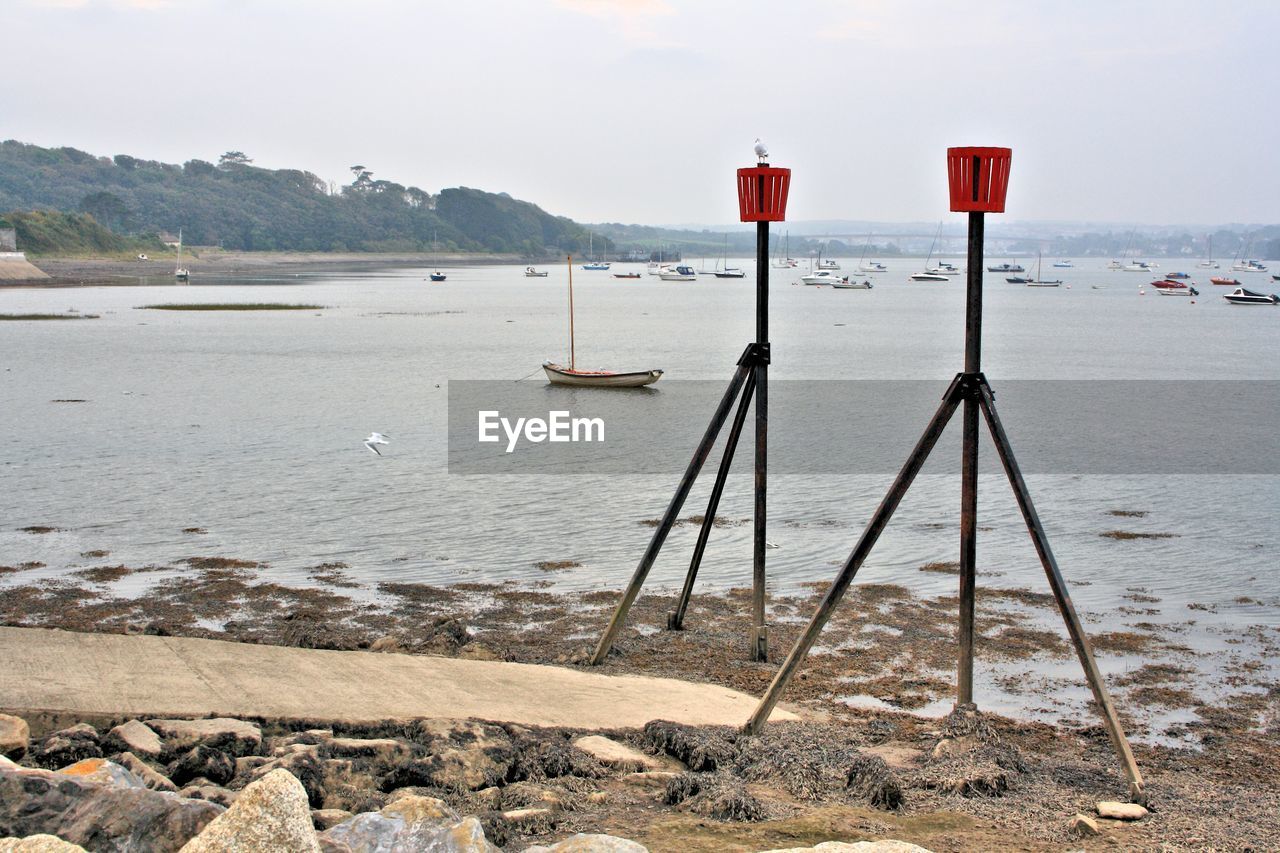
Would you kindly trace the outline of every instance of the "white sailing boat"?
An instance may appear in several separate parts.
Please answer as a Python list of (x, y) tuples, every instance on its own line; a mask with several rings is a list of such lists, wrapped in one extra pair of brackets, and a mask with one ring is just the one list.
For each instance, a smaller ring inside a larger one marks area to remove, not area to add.
[(568, 367), (550, 361), (544, 362), (542, 366), (550, 383), (562, 385), (601, 387), (637, 387), (649, 385), (659, 380), (665, 371), (658, 369), (641, 371), (619, 372), (600, 370), (580, 370), (576, 368), (576, 357), (572, 276), (572, 256), (567, 256), (569, 278), (568, 293), (570, 358)]
[(1058, 287), (1064, 283), (1060, 280), (1043, 280), (1041, 277), (1042, 261), (1041, 254), (1038, 250), (1037, 257), (1037, 269), (1035, 279), (1025, 283), (1027, 287)]
[(723, 268), (719, 261), (713, 275), (718, 278), (744, 278), (745, 272), (740, 268), (728, 266), (728, 235), (726, 232), (725, 237), (725, 242), (724, 253), (722, 258)]
[(589, 253), (592, 259), (590, 262), (583, 264), (582, 269), (592, 271), (606, 271), (610, 269), (610, 263), (606, 261), (595, 258), (593, 246), (593, 232), (589, 232)]
[(866, 255), (870, 247), (872, 237), (872, 233), (869, 232), (856, 272), (863, 274), (871, 274), (887, 272), (887, 268), (884, 264), (874, 261), (866, 263)]
[(188, 282), (190, 275), (189, 270), (182, 265), (182, 247), (183, 243), (182, 230), (180, 227), (177, 246), (177, 256), (174, 276), (176, 281), (181, 282)]
[(915, 273), (910, 276), (910, 281), (939, 282), (946, 282), (950, 280), (945, 275), (929, 270), (929, 264), (942, 228), (941, 220), (930, 248), (925, 267), (926, 272)]
[(1208, 247), (1207, 256), (1205, 260), (1199, 262), (1197, 266), (1201, 268), (1214, 269), (1219, 269), (1219, 264), (1213, 260), (1212, 253), (1212, 235), (1208, 235)]

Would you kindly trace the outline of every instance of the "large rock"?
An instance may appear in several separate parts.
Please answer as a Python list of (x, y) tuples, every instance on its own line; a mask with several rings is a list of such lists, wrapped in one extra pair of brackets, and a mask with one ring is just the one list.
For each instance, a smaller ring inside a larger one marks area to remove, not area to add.
[(624, 771), (678, 771), (684, 769), (683, 765), (674, 759), (665, 756), (659, 757), (649, 755), (627, 745), (600, 735), (589, 735), (574, 740), (572, 745), (590, 755), (603, 765)]
[(72, 776), (89, 783), (114, 785), (127, 788), (142, 788), (146, 787), (142, 779), (121, 765), (101, 758), (94, 758), (80, 761), (56, 771), (58, 774)]
[(605, 834), (586, 834), (580, 833), (549, 846), (538, 845), (526, 848), (524, 853), (648, 853), (648, 849), (635, 841)]
[(15, 716), (0, 714), (0, 756), (16, 759), (21, 759), (28, 751), (30, 736), (28, 725), (24, 719)]
[(249, 776), (250, 780), (258, 779), (277, 769), (284, 769), (300, 781), (306, 791), (312, 808), (323, 808), (326, 795), (325, 766), (317, 756), (315, 747), (304, 747), (288, 753), (252, 770)]
[(467, 721), (423, 720), (416, 724), (415, 739), (426, 744), (427, 757), (400, 764), (381, 779), (382, 790), (389, 791), (408, 786), (436, 787), (458, 791), (476, 790), (505, 782), (516, 757), (510, 738), (504, 730), (492, 725)]
[(219, 749), (200, 744), (187, 751), (174, 761), (168, 768), (168, 776), (175, 785), (182, 786), (195, 779), (204, 778), (216, 785), (222, 785), (230, 781), (235, 774), (236, 766), (231, 756)]
[(320, 850), (305, 792), (298, 780), (284, 770), (275, 770), (245, 788), (233, 805), (214, 820), (198, 835), (181, 848), (181, 853), (305, 853)]
[(1136, 803), (1125, 803), (1113, 801), (1104, 801), (1096, 803), (1096, 809), (1099, 817), (1121, 820), (1139, 820), (1147, 816), (1148, 810), (1143, 806)]
[(326, 849), (355, 853), (415, 853), (420, 850), (435, 853), (499, 853), (498, 849), (489, 843), (478, 820), (473, 817), (462, 818), (442, 801), (431, 797), (411, 795), (398, 798), (379, 811), (360, 814), (329, 829), (320, 837)]
[(1071, 835), (1082, 838), (1097, 836), (1100, 832), (1099, 826), (1095, 820), (1081, 813), (1077, 813), (1069, 822), (1068, 831)]
[(164, 743), (152, 728), (137, 720), (131, 720), (110, 730), (103, 740), (104, 747), (111, 752), (130, 752), (137, 756), (149, 759), (158, 759), (164, 750)]
[(186, 800), (140, 787), (132, 787), (89, 781), (81, 776), (36, 769), (0, 769), (0, 836), (23, 837), (36, 834), (49, 834), (96, 851), (171, 850), (179, 847), (224, 811), (215, 804)]
[(215, 747), (234, 757), (257, 754), (261, 750), (262, 738), (261, 731), (256, 725), (232, 718), (212, 718), (192, 720), (160, 719), (147, 720), (147, 725), (163, 738), (170, 753), (175, 755), (185, 752), (198, 745)]
[(366, 739), (341, 737), (333, 737), (324, 742), (332, 757), (369, 757), (391, 762), (407, 756), (410, 751), (407, 745), (391, 738)]
[(81, 723), (54, 733), (48, 736), (33, 753), (32, 757), (34, 764), (47, 769), (57, 769), (88, 758), (101, 758), (103, 753), (100, 747), (98, 734), (94, 728), (86, 724)]
[(136, 776), (151, 790), (175, 792), (178, 788), (167, 776), (161, 773), (139, 757), (130, 752), (123, 752), (116, 756), (117, 762)]
[(39, 834), (20, 839), (14, 838), (6, 838), (0, 839), (0, 853), (86, 853), (83, 847), (63, 841), (55, 836), (44, 834)]

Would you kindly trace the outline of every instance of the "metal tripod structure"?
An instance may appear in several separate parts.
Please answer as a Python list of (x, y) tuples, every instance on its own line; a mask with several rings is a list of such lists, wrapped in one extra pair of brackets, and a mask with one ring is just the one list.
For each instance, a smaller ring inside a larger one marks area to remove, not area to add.
[(737, 363), (737, 368), (654, 533), (613, 616), (590, 661), (594, 666), (603, 663), (621, 628), (714, 445), (736, 399), (738, 404), (676, 609), (668, 615), (667, 629), (682, 630), (692, 591), (736, 449), (754, 396), (755, 408), (755, 435), (752, 624), (750, 634), (750, 660), (767, 661), (767, 627), (765, 623), (765, 551), (768, 411), (767, 406), (767, 369), (771, 358), (768, 337), (768, 221), (758, 221), (757, 230), (756, 341), (748, 345)]
[(978, 423), (979, 411), (986, 423), (1088, 682), (1113, 746), (1129, 782), (1131, 799), (1140, 802), (1143, 798), (1143, 780), (1077, 614), (994, 403), (994, 395), (980, 367), (981, 343), (984, 212), (969, 210), (969, 224), (965, 359), (965, 371), (956, 375), (936, 411), (800, 638), (775, 676), (744, 730), (758, 734), (822, 631), (928, 457), (955, 411), (963, 404), (962, 468), (961, 475), (959, 651), (957, 682), (957, 705), (972, 703), (976, 576), (975, 554), (977, 521)]

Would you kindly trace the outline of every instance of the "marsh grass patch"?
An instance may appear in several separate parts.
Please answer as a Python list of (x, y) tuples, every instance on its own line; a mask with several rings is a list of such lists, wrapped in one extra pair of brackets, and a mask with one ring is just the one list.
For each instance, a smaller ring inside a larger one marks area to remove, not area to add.
[(277, 311), (322, 310), (327, 306), (310, 304), (276, 303), (163, 303), (150, 305), (138, 306), (138, 310), (195, 311), (230, 311), (234, 312), (251, 311)]

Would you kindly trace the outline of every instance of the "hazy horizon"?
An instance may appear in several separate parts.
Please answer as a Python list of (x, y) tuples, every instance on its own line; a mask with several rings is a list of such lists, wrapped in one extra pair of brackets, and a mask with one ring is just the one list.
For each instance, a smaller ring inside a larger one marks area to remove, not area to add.
[(0, 89), (0, 137), (177, 163), (239, 149), (267, 168), (302, 168), (343, 184), (357, 162), (384, 178), (434, 191), (457, 184), (504, 192), (580, 222), (728, 224), (736, 219), (732, 169), (752, 162), (751, 142), (763, 137), (775, 163), (795, 170), (788, 219), (905, 222), (948, 219), (943, 157), (947, 145), (997, 144), (1015, 149), (1007, 221), (1087, 222), (1168, 227), (1185, 221), (1246, 225), (1280, 221), (1275, 111), (1258, 107), (1276, 73), (1272, 37), (1280, 27), (1280, 5), (1266, 2), (1081, 4), (992, 2), (960, 9), (924, 2), (693, 3), (662, 0), (557, 0), (464, 4), (377, 0), (355, 7), (326, 0), (17, 0), (6, 8), (7, 81)]

